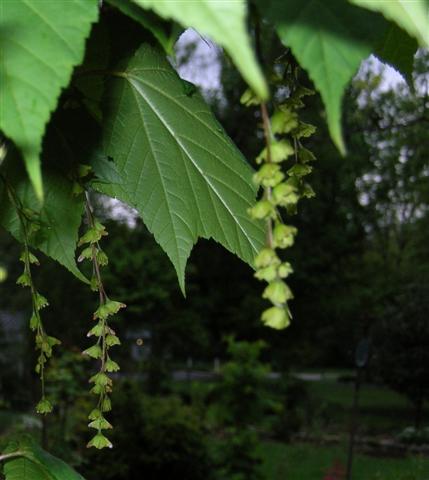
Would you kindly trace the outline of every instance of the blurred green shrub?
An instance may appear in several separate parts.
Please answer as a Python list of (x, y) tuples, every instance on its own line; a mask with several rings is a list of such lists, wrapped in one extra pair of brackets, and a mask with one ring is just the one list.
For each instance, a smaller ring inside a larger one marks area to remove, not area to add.
[(150, 397), (142, 394), (139, 385), (129, 382), (123, 382), (112, 397), (114, 408), (109, 419), (114, 426), (110, 437), (114, 446), (114, 451), (88, 452), (88, 460), (81, 470), (87, 480), (141, 480), (158, 480), (165, 477), (171, 480), (210, 480), (212, 473), (212, 466), (200, 422), (195, 414), (176, 397)]
[(276, 438), (283, 441), (289, 441), (292, 435), (298, 433), (305, 426), (313, 423), (314, 417), (314, 410), (307, 387), (303, 381), (294, 378), (289, 375), (282, 375), (281, 379), (276, 382), (276, 392), (280, 401), (278, 411), (273, 424), (273, 433)]
[(257, 480), (262, 478), (259, 467), (261, 460), (257, 452), (259, 440), (257, 432), (254, 426), (261, 418), (267, 406), (271, 406), (271, 399), (267, 394), (267, 375), (270, 371), (269, 367), (261, 362), (260, 356), (265, 344), (261, 341), (253, 342), (237, 341), (232, 337), (227, 337), (227, 349), (230, 359), (221, 369), (221, 379), (212, 392), (217, 414), (217, 420), (222, 428), (223, 437), (216, 450), (216, 461), (220, 480)]
[(221, 379), (214, 390), (213, 398), (217, 405), (220, 424), (228, 426), (246, 426), (259, 420), (268, 403), (267, 388), (267, 378), (270, 368), (260, 361), (260, 355), (266, 344), (262, 341), (253, 342), (237, 341), (232, 337), (227, 337), (226, 340), (228, 345), (227, 350), (230, 360), (224, 364), (221, 370)]
[(265, 478), (262, 474), (260, 468), (262, 461), (260, 457), (257, 453), (259, 441), (257, 433), (249, 429), (237, 428), (228, 428), (225, 432), (226, 437), (224, 441), (218, 443), (215, 450), (216, 467), (216, 480), (261, 480)]

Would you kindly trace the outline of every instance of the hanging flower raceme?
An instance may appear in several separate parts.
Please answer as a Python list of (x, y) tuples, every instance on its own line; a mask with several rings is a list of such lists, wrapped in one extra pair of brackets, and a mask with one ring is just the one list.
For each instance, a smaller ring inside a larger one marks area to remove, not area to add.
[(61, 343), (58, 339), (47, 334), (44, 327), (40, 311), (49, 305), (48, 301), (36, 288), (32, 274), (32, 267), (40, 265), (38, 258), (30, 251), (30, 242), (34, 233), (39, 230), (41, 223), (38, 212), (24, 206), (11, 185), (10, 185), (3, 176), (1, 178), (5, 186), (10, 201), (16, 210), (19, 221), (20, 231), (23, 241), (24, 248), (19, 259), (24, 265), (23, 273), (18, 278), (16, 283), (22, 287), (29, 288), (31, 296), (32, 312), (29, 324), (30, 328), (35, 334), (35, 348), (38, 353), (35, 370), (40, 379), (41, 385), (41, 396), (40, 400), (36, 406), (36, 412), (40, 414), (48, 414), (53, 410), (53, 406), (46, 396), (45, 389), (45, 371), (48, 360), (52, 357), (53, 347)]
[(46, 414), (52, 412), (53, 406), (46, 396), (45, 391), (45, 370), (48, 359), (52, 357), (52, 351), (53, 347), (61, 343), (57, 338), (47, 335), (42, 320), (40, 312), (42, 309), (49, 305), (47, 299), (36, 290), (33, 280), (31, 270), (31, 265), (40, 265), (36, 256), (30, 252), (27, 241), (24, 244), (24, 250), (19, 258), (24, 264), (24, 271), (17, 280), (16, 284), (30, 288), (32, 303), (32, 314), (30, 320), (30, 329), (35, 332), (35, 346), (38, 353), (35, 371), (39, 375), (41, 382), (41, 398), (36, 407), (36, 412), (40, 414)]
[(99, 449), (113, 446), (110, 441), (102, 432), (113, 427), (104, 416), (112, 409), (110, 397), (112, 390), (113, 382), (110, 374), (119, 371), (120, 367), (110, 356), (110, 349), (121, 343), (115, 332), (109, 325), (110, 318), (118, 313), (120, 309), (125, 308), (125, 304), (109, 299), (105, 291), (101, 275), (101, 268), (109, 263), (106, 253), (100, 247), (99, 242), (107, 233), (105, 227), (95, 219), (87, 196), (86, 208), (88, 228), (79, 241), (79, 246), (84, 246), (77, 261), (88, 260), (92, 262), (93, 272), (91, 283), (91, 289), (99, 293), (99, 305), (93, 316), (94, 324), (87, 334), (88, 337), (94, 339), (94, 343), (82, 353), (99, 361), (99, 371), (88, 380), (92, 386), (90, 392), (98, 397), (97, 405), (90, 413), (88, 417), (90, 421), (89, 426), (97, 431), (96, 435), (90, 440), (87, 446)]
[(248, 106), (260, 105), (265, 141), (265, 147), (255, 160), (259, 167), (253, 178), (254, 183), (262, 188), (262, 196), (248, 212), (251, 217), (265, 222), (266, 230), (266, 245), (257, 255), (254, 262), (256, 278), (267, 283), (262, 296), (273, 305), (262, 313), (261, 319), (264, 324), (275, 329), (285, 329), (290, 323), (291, 315), (288, 303), (294, 296), (285, 279), (294, 271), (289, 263), (281, 260), (279, 251), (293, 246), (297, 230), (294, 226), (285, 224), (279, 211), (283, 207), (289, 215), (296, 213), (299, 198), (314, 196), (314, 192), (309, 184), (304, 181), (304, 177), (312, 172), (312, 167), (307, 164), (315, 159), (314, 155), (301, 145), (301, 139), (309, 136), (315, 131), (315, 127), (300, 121), (297, 110), (303, 106), (302, 97), (314, 93), (300, 86), (288, 84), (291, 94), (282, 105), (277, 106), (270, 119), (265, 103), (260, 102), (248, 89), (242, 97), (242, 103)]

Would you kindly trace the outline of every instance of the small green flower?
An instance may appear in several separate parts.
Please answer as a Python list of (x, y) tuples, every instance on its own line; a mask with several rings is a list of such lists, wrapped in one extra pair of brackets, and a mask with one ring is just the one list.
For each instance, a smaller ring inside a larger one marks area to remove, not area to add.
[(111, 401), (109, 397), (108, 396), (104, 396), (104, 397), (101, 404), (101, 408), (102, 412), (107, 412), (111, 410), (112, 408)]
[(88, 426), (95, 429), (100, 430), (112, 429), (113, 428), (111, 424), (102, 416), (101, 416), (89, 423)]
[(269, 248), (263, 248), (258, 254), (255, 258), (254, 263), (256, 268), (262, 268), (267, 267), (273, 265), (278, 265), (281, 263), (276, 253), (273, 249)]
[(294, 166), (290, 168), (287, 172), (290, 176), (295, 176), (299, 178), (300, 178), (307, 175), (311, 173), (313, 169), (310, 165), (304, 164), (295, 164)]
[(315, 197), (316, 194), (314, 190), (309, 183), (305, 183), (303, 187), (302, 196), (307, 198), (311, 198)]
[(260, 105), (261, 101), (256, 95), (255, 95), (251, 89), (247, 89), (242, 95), (240, 99), (240, 103), (246, 106)]
[(40, 319), (39, 315), (35, 312), (33, 310), (33, 313), (30, 319), (30, 329), (33, 331), (37, 330), (38, 327), (39, 329), (40, 323)]
[(261, 200), (256, 203), (254, 207), (248, 209), (248, 213), (252, 218), (260, 220), (270, 218), (275, 218), (275, 210), (272, 204), (267, 200)]
[(295, 129), (294, 134), (294, 136), (298, 139), (303, 138), (307, 138), (314, 134), (316, 131), (316, 127), (313, 125), (305, 123), (300, 121), (299, 126)]
[(316, 160), (316, 158), (314, 154), (309, 150), (303, 147), (301, 147), (298, 151), (298, 157), (301, 163), (306, 163), (311, 162)]
[(97, 408), (95, 409), (93, 409), (88, 416), (88, 419), (91, 420), (95, 420), (101, 417), (102, 417), (102, 411)]
[(285, 107), (280, 110), (276, 110), (271, 119), (271, 127), (272, 133), (277, 134), (284, 134), (288, 133), (292, 130), (298, 126), (298, 115), (289, 108)]
[(98, 250), (96, 257), (98, 262), (100, 266), (106, 266), (108, 263), (108, 258), (105, 252), (101, 250)]
[(35, 296), (34, 297), (34, 304), (36, 309), (39, 310), (40, 310), (49, 305), (48, 300), (42, 295), (36, 292)]
[(121, 343), (119, 339), (116, 335), (114, 335), (108, 334), (110, 335), (106, 335), (105, 340), (106, 345), (110, 347), (117, 345), (120, 345)]
[[(279, 163), (284, 161), (295, 152), (293, 148), (288, 140), (283, 139), (283, 140), (271, 142), (270, 147), (270, 161), (274, 163)], [(268, 160), (267, 148), (265, 147), (256, 159), (256, 163), (260, 164), (261, 163)]]
[(263, 293), (263, 298), (269, 299), (273, 304), (284, 304), (285, 302), (293, 297), (292, 293), (290, 289), (286, 284), (286, 283), (280, 280), (277, 280), (270, 283), (265, 289)]
[(290, 183), (284, 182), (274, 187), (272, 192), (273, 200), (276, 205), (283, 206), (295, 205), (299, 201), (299, 196), (296, 192), (296, 187)]
[(289, 326), (290, 322), (290, 317), (289, 313), (286, 309), (281, 307), (274, 306), (262, 312), (261, 320), (265, 325), (275, 329), (283, 329)]
[(42, 398), (39, 402), (36, 407), (36, 412), (39, 414), (47, 414), (52, 412), (53, 408), (53, 407), (50, 401), (45, 398)]
[(27, 275), (29, 274), (25, 272), (19, 276), (16, 282), (16, 284), (24, 287), (28, 287), (31, 286), (31, 280), (29, 275)]
[(110, 383), (104, 386), (102, 385), (95, 385), (90, 389), (90, 393), (97, 395), (104, 394), (112, 392), (112, 382), (110, 382)]
[(290, 275), (293, 271), (291, 264), (288, 262), (283, 262), (278, 268), (278, 274), (280, 278), (285, 278)]
[(284, 174), (282, 173), (279, 165), (271, 163), (265, 164), (260, 168), (258, 172), (253, 175), (253, 180), (255, 184), (264, 186), (265, 187), (273, 187), (279, 184), (284, 178)]
[(99, 323), (92, 328), (87, 334), (88, 337), (94, 336), (99, 337), (103, 335), (105, 328), (103, 324), (99, 322)]
[[(40, 265), (38, 258), (33, 254), (29, 251), (28, 252), (28, 260), (30, 264)], [(20, 257), (20, 261), (24, 263), (26, 263), (27, 256), (27, 252), (25, 251), (21, 253)]]
[(83, 236), (79, 239), (78, 246), (84, 245), (84, 244), (88, 243), (92, 244), (96, 243), (104, 236), (108, 235), (108, 234), (105, 228), (101, 223), (97, 222), (95, 222), (94, 226), (88, 229)]
[(87, 246), (89, 247), (84, 248), (78, 258), (78, 262), (81, 262), (86, 259), (90, 259), (92, 258), (93, 248), (92, 246)]
[(118, 364), (114, 361), (109, 358), (108, 358), (105, 364), (105, 368), (107, 372), (116, 372), (120, 370), (120, 368)]
[(268, 282), (275, 280), (277, 276), (277, 268), (274, 264), (264, 268), (258, 269), (254, 275), (255, 277), (256, 278), (260, 280), (264, 280)]
[(93, 447), (99, 449), (108, 448), (112, 448), (113, 446), (111, 442), (100, 432), (93, 437), (87, 445), (88, 448)]
[(104, 387), (107, 385), (111, 385), (112, 381), (105, 373), (101, 372), (99, 372), (90, 378), (89, 383), (94, 383), (94, 384), (99, 386)]
[(83, 351), (83, 354), (90, 356), (91, 358), (98, 359), (102, 357), (102, 351), (101, 347), (97, 344), (96, 344), (91, 347)]
[(293, 245), (294, 241), (294, 236), (296, 235), (297, 231), (296, 227), (285, 225), (280, 223), (275, 226), (273, 233), (273, 240), (276, 247), (281, 248), (287, 248)]
[(109, 316), (116, 314), (121, 308), (125, 308), (127, 306), (123, 303), (111, 300), (107, 300), (104, 304), (100, 305), (100, 307), (95, 311), (94, 315), (94, 319), (105, 319)]

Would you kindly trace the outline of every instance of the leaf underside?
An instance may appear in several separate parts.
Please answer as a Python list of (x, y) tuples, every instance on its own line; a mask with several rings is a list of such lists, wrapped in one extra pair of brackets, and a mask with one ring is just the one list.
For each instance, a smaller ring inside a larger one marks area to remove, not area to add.
[(42, 198), (43, 192), (40, 159), (42, 138), (51, 113), (55, 108), (62, 88), (67, 86), (74, 66), (80, 63), (84, 55), (85, 40), (89, 33), (91, 25), (98, 18), (98, 0), (45, 1), (39, 0), (4, 0), (2, 4), (0, 20), (0, 43), (2, 47), (2, 61), (0, 65), (0, 103), (2, 107), (0, 119), (0, 127), (5, 135), (10, 138), (21, 151), (29, 175), (38, 197)]
[(374, 53), (380, 60), (390, 65), (396, 70), (403, 75), (410, 85), (412, 82), (412, 75), (414, 60), (414, 55), (417, 50), (418, 46), (417, 42), (414, 38), (409, 36), (406, 32), (393, 23), (392, 23), (387, 30), (385, 35), (381, 42), (378, 44)]
[(6, 480), (56, 480), (52, 476), (41, 467), (33, 462), (25, 458), (17, 458), (19, 459), (12, 460), (6, 463), (4, 470), (6, 476)]
[(355, 4), (368, 9), (381, 12), (387, 19), (395, 22), (409, 34), (418, 40), (420, 46), (429, 48), (429, 1), (427, 0), (373, 0), (350, 0)]
[(268, 95), (268, 90), (263, 76), (259, 67), (252, 49), (249, 37), (246, 30), (246, 2), (242, 0), (220, 2), (216, 0), (202, 0), (190, 2), (178, 2), (166, 0), (134, 0), (136, 4), (146, 8), (150, 8), (163, 18), (175, 20), (186, 28), (190, 27), (194, 28), (201, 34), (209, 37), (225, 48), (245, 80), (261, 98), (266, 99)]
[(105, 102), (106, 110), (105, 115), (104, 152), (115, 161), (123, 181), (110, 185), (101, 182), (96, 186), (102, 192), (120, 199), (137, 209), (146, 225), (169, 256), (177, 271), (180, 285), (184, 291), (184, 275), (187, 258), (198, 237), (212, 238), (250, 264), (264, 241), (263, 228), (248, 217), (247, 210), (254, 202), (256, 190), (251, 180), (252, 170), (222, 128), (198, 93), (188, 94), (183, 82), (158, 50), (143, 44), (125, 67), (108, 83)]
[(375, 33), (368, 28), (375, 30), (381, 36), (386, 25), (376, 15), (348, 4), (342, 0), (272, 0), (265, 12), (275, 25), (282, 43), (291, 49), (300, 64), (308, 73), (322, 97), (326, 109), (329, 131), (334, 142), (342, 153), (345, 153), (345, 146), (343, 141), (341, 125), (341, 104), (344, 91), (347, 85), (360, 66), (361, 61), (372, 53)]
[(16, 442), (11, 442), (10, 446), (4, 453), (9, 453), (19, 450), (23, 456), (7, 461), (4, 467), (5, 480), (85, 480), (81, 475), (61, 460), (51, 455), (42, 449), (31, 440), (26, 438)]
[[(9, 162), (6, 172), (8, 180), (12, 185), (24, 207), (39, 211), (41, 227), (31, 239), (31, 245), (38, 249), (64, 266), (80, 280), (87, 282), (87, 280), (77, 268), (75, 260), (75, 251), (78, 238), (78, 233), (83, 211), (83, 200), (72, 193), (72, 183), (62, 175), (51, 170), (44, 173), (45, 198), (42, 209), (37, 208), (38, 202), (33, 189), (25, 174), (19, 167), (18, 161)], [(23, 242), (23, 233), (15, 207), (10, 203), (6, 190), (0, 181), (0, 224), (14, 236), (18, 241)]]

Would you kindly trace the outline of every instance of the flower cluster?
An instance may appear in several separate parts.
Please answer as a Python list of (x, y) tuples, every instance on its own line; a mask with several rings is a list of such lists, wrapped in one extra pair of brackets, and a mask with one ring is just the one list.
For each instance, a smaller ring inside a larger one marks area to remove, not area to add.
[(109, 318), (117, 313), (126, 304), (109, 299), (103, 286), (100, 269), (108, 263), (108, 257), (100, 247), (99, 242), (102, 237), (107, 235), (105, 227), (94, 218), (91, 207), (87, 198), (86, 208), (88, 223), (88, 228), (79, 241), (79, 246), (84, 246), (77, 261), (91, 260), (93, 268), (93, 273), (91, 281), (91, 288), (99, 293), (99, 306), (93, 315), (94, 325), (88, 332), (87, 336), (95, 339), (95, 343), (82, 353), (98, 361), (100, 366), (98, 372), (88, 380), (92, 385), (90, 392), (98, 397), (97, 406), (89, 414), (89, 427), (98, 431), (86, 446), (100, 449), (113, 446), (110, 441), (103, 433), (104, 430), (112, 429), (112, 425), (105, 419), (105, 414), (111, 410), (110, 394), (112, 390), (112, 380), (109, 374), (119, 371), (120, 367), (110, 356), (110, 350), (113, 346), (120, 345), (120, 341), (114, 330), (108, 325)]
[(22, 225), (25, 225), (24, 232), (24, 249), (20, 257), (20, 261), (24, 264), (24, 270), (17, 280), (16, 284), (30, 288), (32, 303), (32, 314), (30, 320), (30, 329), (35, 332), (35, 342), (36, 350), (39, 352), (35, 369), (41, 380), (41, 398), (36, 407), (37, 414), (46, 414), (51, 412), (53, 407), (50, 401), (46, 398), (45, 391), (45, 367), (48, 359), (52, 357), (52, 351), (53, 347), (61, 343), (57, 338), (47, 335), (44, 328), (40, 312), (44, 308), (49, 305), (47, 299), (37, 291), (33, 281), (31, 269), (32, 265), (39, 265), (39, 261), (35, 255), (30, 251), (28, 243), (28, 236), (34, 228), (30, 224), (26, 224), (26, 219), (22, 213)]
[(304, 177), (313, 171), (309, 163), (315, 159), (314, 155), (301, 145), (301, 139), (310, 136), (316, 128), (299, 120), (297, 110), (303, 106), (302, 97), (314, 92), (299, 86), (290, 90), (290, 95), (282, 104), (277, 107), (270, 119), (265, 103), (261, 103), (247, 92), (242, 96), (242, 102), (248, 105), (260, 104), (266, 146), (255, 160), (259, 167), (253, 177), (254, 183), (262, 188), (264, 194), (248, 212), (252, 218), (264, 221), (266, 226), (266, 245), (255, 257), (255, 278), (268, 283), (263, 292), (263, 297), (271, 302), (272, 306), (263, 312), (261, 318), (264, 324), (276, 329), (286, 328), (290, 322), (291, 314), (287, 303), (294, 297), (285, 280), (293, 271), (290, 263), (281, 260), (277, 250), (285, 249), (293, 245), (297, 230), (294, 226), (285, 224), (280, 213), (280, 208), (285, 208), (288, 214), (296, 214), (299, 198), (314, 196), (314, 192), (309, 184), (304, 181)]

